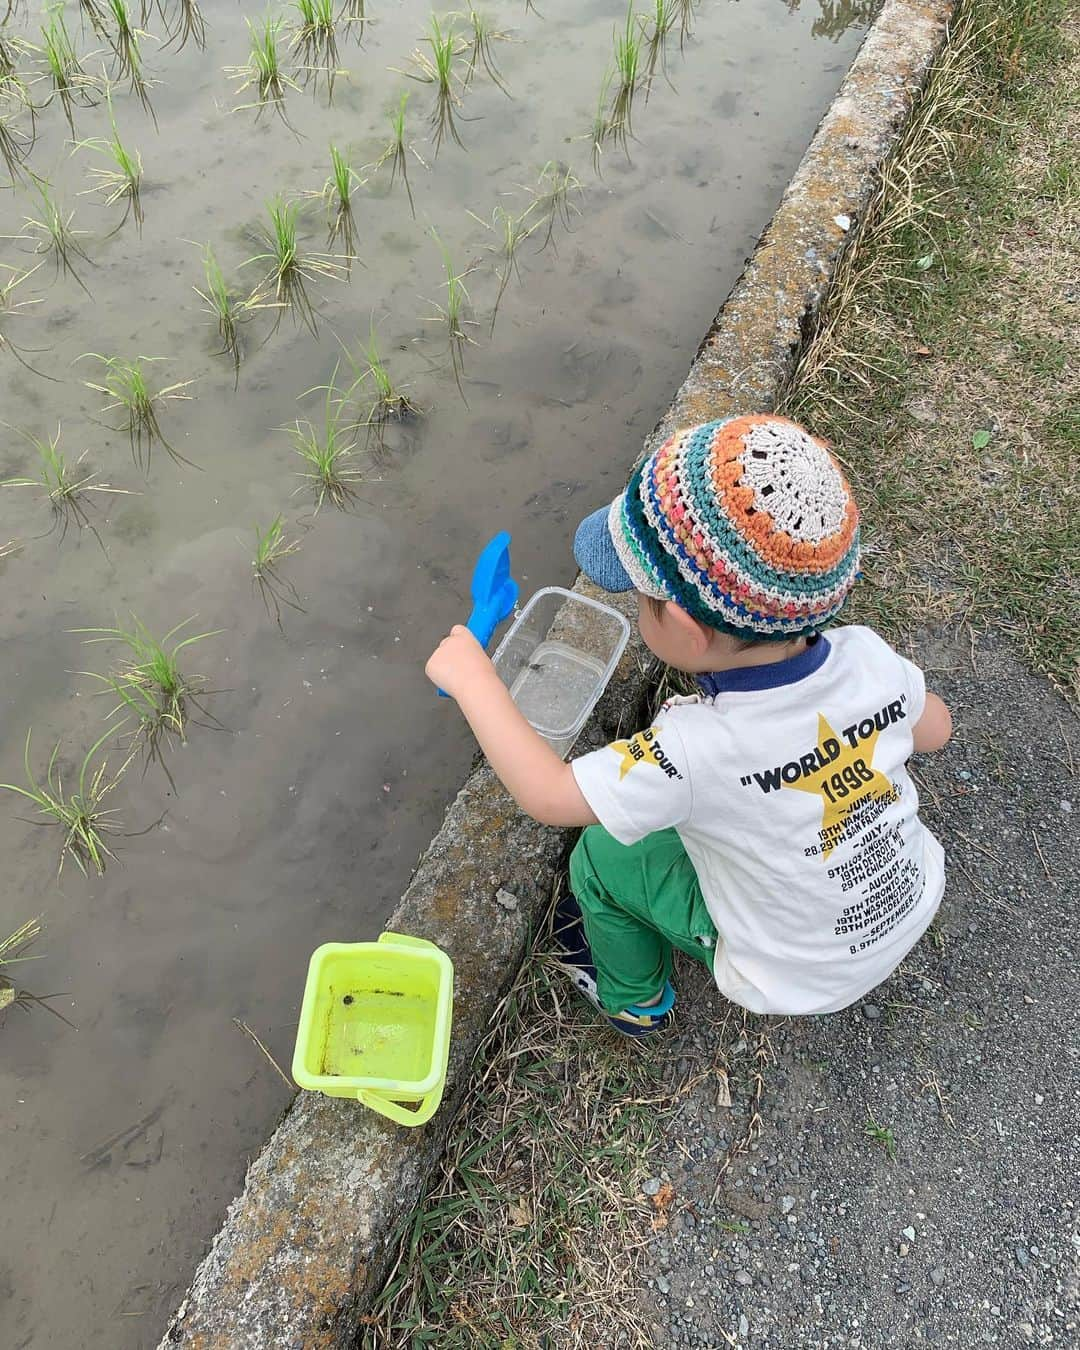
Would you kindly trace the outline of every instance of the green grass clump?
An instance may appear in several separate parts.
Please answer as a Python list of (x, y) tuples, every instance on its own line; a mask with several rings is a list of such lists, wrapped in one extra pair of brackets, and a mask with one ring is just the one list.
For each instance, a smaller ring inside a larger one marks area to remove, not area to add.
[(86, 233), (73, 228), (74, 211), (65, 213), (53, 193), (52, 188), (48, 181), (30, 173), (38, 198), (38, 214), (24, 218), (24, 232), (36, 240), (35, 253), (51, 256), (56, 274), (70, 275), (89, 297), (90, 292), (75, 268), (73, 259), (78, 259), (90, 265), (90, 260), (79, 242), (79, 237)]
[(96, 472), (82, 467), (89, 450), (85, 450), (72, 462), (60, 448), (60, 427), (50, 440), (42, 440), (24, 432), (25, 437), (33, 447), (38, 459), (37, 474), (14, 477), (0, 481), (0, 487), (24, 487), (37, 489), (48, 503), (53, 517), (52, 530), (59, 529), (62, 542), (72, 522), (80, 529), (88, 528), (105, 548), (96, 529), (88, 517), (89, 493), (121, 494), (125, 491), (97, 481)]
[(328, 256), (304, 251), (298, 241), (297, 230), (300, 207), (279, 196), (268, 204), (269, 226), (263, 226), (261, 233), (264, 251), (247, 260), (245, 266), (255, 263), (264, 265), (267, 271), (253, 294), (261, 300), (268, 298), (279, 308), (278, 321), (284, 311), (290, 312), (306, 326), (313, 336), (318, 335), (314, 306), (307, 288), (320, 279), (345, 279), (348, 269)]
[(134, 614), (129, 628), (85, 628), (72, 631), (87, 635), (88, 644), (113, 643), (125, 648), (125, 656), (108, 675), (86, 672), (119, 700), (107, 716), (129, 729), (133, 754), (142, 750), (145, 768), (155, 761), (159, 762), (175, 791), (175, 785), (162, 755), (172, 741), (186, 742), (191, 708), (216, 725), (201, 701), (208, 693), (206, 677), (191, 674), (181, 671), (178, 660), (180, 653), (223, 630), (194, 633), (174, 641), (178, 633), (194, 620), (189, 617), (158, 640)]
[(455, 114), (462, 104), (459, 89), (464, 87), (462, 79), (457, 75), (456, 62), (464, 48), (452, 15), (442, 22), (433, 14), (430, 19), (428, 36), (424, 39), (430, 51), (415, 50), (412, 57), (415, 72), (406, 72), (408, 77), (435, 87), (435, 98), (429, 119), (436, 156), (447, 133), (459, 146), (464, 147), (457, 129)]
[(299, 541), (286, 539), (283, 515), (279, 513), (265, 530), (255, 526), (256, 544), (252, 559), (253, 585), (258, 589), (268, 615), (274, 617), (278, 627), (282, 628), (281, 613), (282, 603), (303, 613), (303, 608), (294, 585), (280, 574), (279, 567), (284, 560), (299, 550)]
[(476, 74), (478, 67), (482, 67), (499, 89), (509, 97), (509, 90), (497, 65), (493, 50), (493, 44), (498, 41), (509, 41), (509, 34), (495, 28), (491, 20), (470, 6), (466, 16), (470, 30), (465, 41), (465, 50), (467, 54), (467, 65), (462, 87), (467, 88)]
[(86, 191), (100, 193), (108, 206), (124, 202), (124, 214), (112, 233), (116, 233), (131, 215), (140, 234), (144, 219), (141, 201), (141, 190), (143, 175), (141, 156), (137, 150), (129, 149), (120, 138), (110, 98), (108, 102), (112, 133), (110, 137), (87, 140), (77, 144), (76, 149), (87, 148), (107, 156), (112, 162), (113, 168), (92, 167), (90, 171), (95, 180), (94, 186)]
[(62, 7), (57, 6), (46, 11), (47, 21), (42, 28), (42, 44), (41, 51), (45, 58), (53, 88), (53, 95), (59, 99), (70, 128), (74, 135), (74, 105), (89, 106), (95, 101), (97, 82), (84, 71), (79, 57), (66, 27)]
[(545, 229), (544, 237), (540, 247), (541, 251), (550, 244), (557, 253), (554, 232), (557, 224), (567, 230), (571, 229), (573, 216), (581, 212), (576, 199), (583, 193), (582, 185), (567, 164), (556, 161), (548, 161), (540, 170), (536, 187), (530, 189), (532, 201), (523, 219), (533, 215), (534, 223), (530, 229)]
[(409, 92), (402, 92), (397, 105), (390, 110), (392, 136), (385, 149), (378, 159), (371, 167), (373, 172), (377, 172), (383, 165), (389, 163), (391, 167), (390, 190), (399, 174), (406, 189), (412, 215), (415, 220), (415, 207), (408, 177), (408, 154), (412, 154), (422, 166), (426, 167), (423, 160), (406, 137), (406, 115)]
[(328, 96), (332, 101), (338, 62), (338, 53), (336, 29), (337, 18), (335, 0), (294, 0), (300, 18), (293, 31), (292, 46), (316, 90), (321, 74), (326, 79)]
[(354, 466), (355, 435), (344, 416), (344, 400), (338, 397), (335, 385), (336, 371), (325, 391), (326, 395), (322, 420), (317, 424), (309, 419), (297, 419), (294, 426), (288, 429), (296, 452), (308, 467), (299, 474), (314, 490), (316, 512), (327, 501), (339, 509), (346, 509), (353, 499), (362, 474)]
[(31, 767), (31, 730), (27, 734), (24, 751), (26, 786), (0, 782), (0, 788), (14, 792), (37, 807), (38, 819), (34, 822), (58, 826), (63, 833), (57, 876), (61, 874), (69, 857), (86, 877), (91, 869), (99, 876), (104, 874), (108, 860), (116, 858), (105, 840), (120, 829), (116, 811), (102, 807), (104, 799), (116, 786), (130, 762), (130, 757), (112, 777), (107, 776), (108, 760), (104, 757), (96, 769), (92, 768), (95, 755), (114, 732), (110, 729), (99, 738), (85, 755), (79, 768), (75, 791), (69, 793), (65, 788), (58, 761), (60, 742), (55, 743), (43, 782), (38, 781)]
[(193, 288), (203, 301), (206, 312), (215, 319), (221, 344), (218, 355), (229, 355), (234, 367), (234, 389), (238, 383), (238, 375), (242, 354), (240, 330), (243, 324), (249, 321), (256, 304), (250, 297), (238, 299), (229, 287), (211, 247), (208, 243), (203, 252), (205, 290), (197, 286)]
[(282, 65), (279, 41), (284, 22), (283, 18), (267, 15), (259, 27), (246, 18), (251, 40), (249, 59), (245, 65), (226, 68), (225, 72), (230, 78), (239, 81), (237, 93), (242, 94), (250, 88), (255, 92), (254, 101), (238, 104), (236, 111), (254, 107), (260, 117), (265, 109), (271, 107), (286, 122), (284, 107), (287, 90), (298, 90), (298, 85), (285, 72)]
[(174, 461), (192, 465), (172, 447), (163, 434), (158, 417), (159, 410), (166, 401), (190, 398), (182, 391), (192, 384), (191, 380), (176, 383), (154, 390), (148, 380), (147, 366), (164, 358), (140, 357), (129, 359), (86, 352), (85, 356), (100, 362), (103, 368), (102, 383), (84, 381), (87, 387), (105, 396), (109, 400), (102, 409), (103, 414), (119, 409), (124, 420), (115, 430), (127, 431), (133, 458), (138, 467), (148, 474), (154, 445), (159, 443)]

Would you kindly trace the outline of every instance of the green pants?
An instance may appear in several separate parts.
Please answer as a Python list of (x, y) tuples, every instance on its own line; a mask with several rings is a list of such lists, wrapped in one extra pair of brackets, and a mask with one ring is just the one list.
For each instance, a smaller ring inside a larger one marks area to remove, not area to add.
[(614, 1014), (659, 994), (670, 976), (675, 946), (711, 968), (717, 933), (707, 909), (693, 866), (675, 829), (661, 830), (630, 846), (620, 844), (600, 825), (584, 829), (570, 859), (570, 884), (581, 909), (586, 932), (597, 970), (599, 999), (605, 1010)]

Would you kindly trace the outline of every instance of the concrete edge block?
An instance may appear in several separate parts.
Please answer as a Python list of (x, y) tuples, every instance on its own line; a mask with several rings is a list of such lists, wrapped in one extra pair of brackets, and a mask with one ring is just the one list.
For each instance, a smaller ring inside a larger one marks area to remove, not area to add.
[[(455, 965), (454, 1035), (445, 1099), (431, 1124), (414, 1130), (392, 1125), (355, 1104), (300, 1092), (256, 1160), (160, 1344), (160, 1350), (264, 1350), (268, 1347), (344, 1347), (353, 1344), (365, 1309), (386, 1277), (395, 1230), (416, 1204), (467, 1092), (471, 1063), (496, 1007), (522, 960), (530, 930), (549, 898), (574, 832), (543, 828), (520, 813), (485, 764), (478, 765), (456, 797), (386, 927), (429, 938), (447, 951)], [(682, 425), (773, 407), (825, 295), (839, 256), (857, 229), (882, 163), (896, 141), (943, 40), (956, 0), (886, 0), (745, 269), (702, 343), (690, 371), (648, 444)], [(583, 736), (599, 744), (640, 724), (653, 682), (654, 662), (635, 635)], [(509, 910), (494, 899), (500, 888), (518, 897)], [(597, 594), (581, 577), (574, 589)], [(633, 598), (622, 600), (632, 618)]]

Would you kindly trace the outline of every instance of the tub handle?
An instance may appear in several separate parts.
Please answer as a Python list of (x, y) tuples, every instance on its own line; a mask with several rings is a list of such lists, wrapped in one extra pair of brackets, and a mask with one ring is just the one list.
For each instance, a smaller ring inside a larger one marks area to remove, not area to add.
[(398, 1124), (409, 1127), (415, 1127), (427, 1123), (435, 1113), (441, 1101), (442, 1089), (441, 1087), (426, 1095), (416, 1110), (411, 1110), (380, 1094), (364, 1089), (358, 1089), (357, 1096), (360, 1102)]

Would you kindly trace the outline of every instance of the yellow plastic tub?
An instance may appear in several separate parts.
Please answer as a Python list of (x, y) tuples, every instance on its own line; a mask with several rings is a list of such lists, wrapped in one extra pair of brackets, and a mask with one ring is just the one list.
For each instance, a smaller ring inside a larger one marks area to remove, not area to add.
[(440, 1104), (446, 1077), (452, 1017), (453, 966), (448, 956), (432, 942), (385, 931), (376, 942), (322, 945), (311, 956), (291, 1069), (298, 1086), (336, 1097), (353, 1098), (402, 1125), (419, 1126), (431, 1118)]

